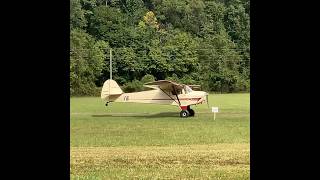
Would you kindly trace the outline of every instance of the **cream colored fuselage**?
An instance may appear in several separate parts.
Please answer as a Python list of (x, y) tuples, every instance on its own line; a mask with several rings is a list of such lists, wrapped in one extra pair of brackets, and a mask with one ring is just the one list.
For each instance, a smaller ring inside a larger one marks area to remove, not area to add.
[[(168, 92), (165, 92), (160, 89), (154, 89), (152, 90), (144, 91), (140, 92), (128, 93), (124, 93), (120, 95), (111, 95), (109, 101), (113, 102), (125, 102), (142, 103), (163, 104), (174, 105), (178, 106), (187, 106), (201, 103), (205, 101), (205, 97), (207, 93), (203, 91), (193, 91), (188, 93), (182, 92), (182, 94), (179, 94), (178, 97)], [(179, 101), (180, 101), (180, 105), (179, 105)]]

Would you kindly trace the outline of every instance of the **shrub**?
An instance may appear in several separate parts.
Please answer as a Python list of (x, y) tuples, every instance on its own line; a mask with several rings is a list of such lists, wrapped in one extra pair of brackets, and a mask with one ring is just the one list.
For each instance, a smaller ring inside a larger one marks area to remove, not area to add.
[(142, 91), (143, 89), (143, 83), (138, 80), (134, 79), (136, 80), (134, 80), (131, 82), (126, 83), (123, 90), (126, 92), (135, 92)]
[(180, 83), (180, 80), (176, 74), (173, 74), (171, 77), (167, 77), (166, 80), (173, 81), (179, 83)]
[(70, 95), (73, 96), (100, 96), (100, 94), (101, 88), (95, 87), (97, 86), (93, 83), (84, 83), (82, 84), (74, 84), (74, 86), (71, 85), (70, 90)]
[(141, 80), (141, 83), (146, 84), (144, 83), (155, 81), (155, 77), (153, 75), (147, 74), (148, 75), (143, 76)]

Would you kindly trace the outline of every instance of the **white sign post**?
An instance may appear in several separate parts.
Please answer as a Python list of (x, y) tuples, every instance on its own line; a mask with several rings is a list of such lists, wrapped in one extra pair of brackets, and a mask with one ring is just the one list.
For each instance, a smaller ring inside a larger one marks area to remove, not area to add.
[(212, 107), (212, 111), (214, 114), (214, 119), (215, 121), (216, 113), (218, 113), (218, 107)]

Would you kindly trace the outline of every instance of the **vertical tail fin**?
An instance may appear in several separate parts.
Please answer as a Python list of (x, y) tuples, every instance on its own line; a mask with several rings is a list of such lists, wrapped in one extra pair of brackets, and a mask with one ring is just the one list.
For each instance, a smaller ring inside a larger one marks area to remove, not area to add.
[(111, 100), (110, 97), (110, 96), (115, 95), (119, 95), (123, 94), (123, 92), (119, 86), (116, 82), (117, 81), (115, 81), (111, 79), (110, 79), (106, 81), (105, 80), (101, 93), (101, 99), (109, 101)]

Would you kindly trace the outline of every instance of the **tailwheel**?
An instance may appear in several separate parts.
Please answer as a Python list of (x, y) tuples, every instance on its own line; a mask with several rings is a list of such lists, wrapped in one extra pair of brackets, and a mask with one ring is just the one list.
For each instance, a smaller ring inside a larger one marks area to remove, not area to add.
[(189, 116), (194, 116), (195, 114), (194, 110), (190, 108), (190, 107), (189, 105), (187, 109), (189, 113)]
[(185, 118), (187, 118), (188, 117), (190, 113), (186, 110), (182, 110), (180, 113), (180, 117)]

